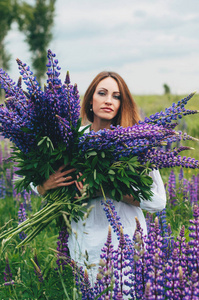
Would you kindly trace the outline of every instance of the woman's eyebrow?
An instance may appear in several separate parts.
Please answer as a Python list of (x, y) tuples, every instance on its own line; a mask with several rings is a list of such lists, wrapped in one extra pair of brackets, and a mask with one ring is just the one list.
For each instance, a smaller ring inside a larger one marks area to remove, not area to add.
[[(99, 90), (103, 89), (103, 90), (107, 91), (109, 90), (103, 87), (100, 87)], [(112, 93), (116, 93), (120, 94), (120, 91), (115, 91)]]
[(99, 90), (102, 89), (108, 91), (106, 88), (102, 87), (100, 87)]

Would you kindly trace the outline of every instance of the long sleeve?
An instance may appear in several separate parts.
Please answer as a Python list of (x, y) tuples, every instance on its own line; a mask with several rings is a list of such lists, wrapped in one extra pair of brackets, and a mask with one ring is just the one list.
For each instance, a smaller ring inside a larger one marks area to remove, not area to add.
[(37, 188), (37, 187), (34, 186), (32, 182), (30, 184), (31, 189), (37, 194), (39, 195)]
[(147, 200), (141, 200), (140, 205), (141, 208), (148, 211), (152, 213), (163, 210), (165, 208), (166, 204), (166, 194), (164, 185), (160, 174), (158, 170), (153, 170), (149, 175), (151, 176), (153, 180), (152, 189), (153, 194), (152, 199), (151, 201)]

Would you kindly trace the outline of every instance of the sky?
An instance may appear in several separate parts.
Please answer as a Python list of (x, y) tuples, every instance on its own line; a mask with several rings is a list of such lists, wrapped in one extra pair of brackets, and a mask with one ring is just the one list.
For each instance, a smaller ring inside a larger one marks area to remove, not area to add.
[[(164, 94), (163, 84), (167, 84), (173, 94), (186, 94), (199, 90), (199, 0), (193, 0), (98, 0), (57, 0), (53, 30), (53, 39), (48, 47), (57, 55), (61, 69), (61, 78), (64, 79), (67, 70), (69, 70), (72, 84), (77, 83), (79, 91), (83, 94), (94, 77), (103, 70), (111, 70), (120, 74), (126, 82), (132, 94)], [(24, 41), (24, 35), (18, 31), (14, 24), (6, 39), (6, 48), (12, 54), (11, 69), (8, 73), (12, 79), (17, 80), (19, 74), (15, 59), (19, 58), (31, 66), (31, 55), (28, 51), (28, 46)]]

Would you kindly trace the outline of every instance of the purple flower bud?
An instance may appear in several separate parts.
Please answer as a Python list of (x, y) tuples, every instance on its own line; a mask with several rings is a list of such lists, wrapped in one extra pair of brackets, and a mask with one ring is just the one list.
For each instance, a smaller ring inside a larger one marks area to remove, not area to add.
[(66, 77), (64, 82), (66, 85), (70, 84), (70, 80), (69, 71), (67, 71)]

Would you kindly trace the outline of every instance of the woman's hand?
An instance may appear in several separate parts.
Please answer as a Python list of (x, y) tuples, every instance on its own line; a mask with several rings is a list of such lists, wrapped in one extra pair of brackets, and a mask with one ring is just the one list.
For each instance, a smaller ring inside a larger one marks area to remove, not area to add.
[[(50, 175), (49, 179), (48, 179), (42, 184), (36, 187), (39, 193), (40, 194), (44, 196), (48, 190), (53, 189), (60, 187), (69, 186), (75, 183), (76, 183), (76, 181), (70, 174), (77, 170), (74, 168), (68, 169), (70, 170), (63, 171), (66, 166), (67, 165), (63, 165), (54, 173)], [(78, 187), (80, 183), (78, 181)]]
[(123, 195), (122, 203), (123, 202), (124, 202), (128, 204), (134, 205), (135, 206), (140, 207), (140, 202), (136, 200), (135, 201), (133, 196), (125, 195)]
[(84, 177), (83, 182), (79, 181), (78, 180), (83, 174), (79, 172), (79, 175), (77, 175), (77, 179), (75, 182), (77, 188), (79, 192), (79, 193), (81, 196), (78, 195), (74, 198), (77, 199), (83, 197), (85, 197), (87, 193), (87, 188), (88, 184), (86, 185), (84, 185), (84, 183), (86, 179)]

